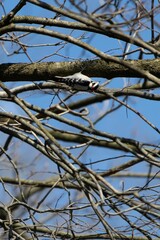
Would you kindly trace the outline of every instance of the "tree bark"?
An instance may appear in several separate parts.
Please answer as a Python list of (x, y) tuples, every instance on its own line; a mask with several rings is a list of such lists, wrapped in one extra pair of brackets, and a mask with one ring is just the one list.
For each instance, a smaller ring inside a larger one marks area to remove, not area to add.
[[(0, 67), (1, 77), (1, 81), (5, 82), (30, 81), (35, 81), (53, 79), (55, 75), (66, 76), (72, 74), (76, 72), (82, 72), (86, 75), (90, 77), (101, 77), (109, 79), (117, 77), (133, 77), (137, 78), (141, 75), (131, 69), (130, 69), (119, 64), (110, 61), (98, 60), (91, 61), (86, 61), (64, 62), (55, 62), (33, 63), (9, 63), (1, 64)], [(128, 63), (134, 64), (135, 67), (147, 71), (160, 79), (160, 59), (154, 59), (152, 60), (126, 60), (127, 64)]]

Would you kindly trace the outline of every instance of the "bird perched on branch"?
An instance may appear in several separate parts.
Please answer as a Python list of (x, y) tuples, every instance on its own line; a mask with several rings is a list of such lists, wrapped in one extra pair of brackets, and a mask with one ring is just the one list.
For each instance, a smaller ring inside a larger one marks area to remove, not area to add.
[(76, 73), (75, 74), (63, 77), (64, 76), (55, 76), (55, 79), (59, 82), (65, 83), (66, 84), (72, 87), (73, 87), (73, 89), (81, 91), (95, 91), (99, 86), (99, 82), (93, 81), (92, 79), (85, 75), (80, 72)]

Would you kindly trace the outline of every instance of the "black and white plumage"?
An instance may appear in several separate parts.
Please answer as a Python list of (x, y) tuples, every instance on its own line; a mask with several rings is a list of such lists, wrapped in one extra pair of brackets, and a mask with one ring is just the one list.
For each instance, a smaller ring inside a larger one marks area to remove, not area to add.
[(81, 91), (88, 91), (86, 90), (94, 91), (98, 88), (99, 84), (100, 83), (92, 80), (92, 79), (85, 75), (80, 72), (76, 73), (75, 74), (63, 77), (61, 76), (55, 76), (56, 80), (59, 82), (65, 83), (66, 84), (72, 87), (73, 87), (73, 89)]

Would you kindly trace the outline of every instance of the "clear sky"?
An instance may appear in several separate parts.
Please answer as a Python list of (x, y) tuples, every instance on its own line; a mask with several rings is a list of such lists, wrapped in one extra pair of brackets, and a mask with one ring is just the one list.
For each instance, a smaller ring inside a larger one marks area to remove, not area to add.
[[(59, 42), (60, 40), (47, 37), (32, 34), (24, 37), (20, 40), (28, 45), (27, 53), (30, 59), (25, 54), (12, 54), (20, 47), (17, 45), (5, 42), (4, 46), (0, 48), (0, 55), (1, 63), (14, 62), (31, 62), (30, 58), (33, 62), (42, 61), (66, 61), (65, 56), (69, 57), (70, 60), (79, 59), (92, 59), (96, 58), (90, 52), (82, 52), (81, 49), (71, 44), (67, 44), (67, 47), (60, 49), (57, 55), (51, 55), (51, 53), (55, 51), (56, 47), (30, 47), (34, 44), (37, 45), (47, 43), (53, 44)], [(99, 129), (121, 136), (128, 137), (132, 137), (138, 140), (143, 141), (156, 143), (160, 141), (159, 134), (134, 113), (124, 107), (121, 108), (121, 109), (110, 115), (95, 126)], [(126, 102), (143, 115), (158, 128), (160, 127), (160, 122), (157, 114), (160, 110), (159, 102), (148, 101), (134, 97), (132, 97)], [(89, 34), (85, 34), (86, 42), (90, 41), (88, 36), (92, 36), (91, 41), (91, 45), (96, 47), (98, 49), (112, 55), (116, 55), (121, 53), (121, 50), (124, 43), (108, 37)], [(52, 17), (52, 13), (46, 10), (42, 11), (41, 8), (36, 8), (31, 4), (27, 3), (27, 4), (18, 15), (32, 15), (44, 17)], [(29, 93), (29, 98), (33, 100), (36, 105), (40, 100), (43, 108), (49, 106), (52, 97), (42, 93), (41, 94)], [(109, 86), (116, 88), (136, 80), (132, 79), (122, 78), (118, 78), (113, 80)], [(91, 112), (93, 119), (95, 118), (95, 112), (99, 113), (110, 107), (111, 103), (107, 101), (96, 105), (93, 112)], [(13, 8), (18, 1), (2, 1), (6, 12), (7, 13)], [(140, 33), (143, 39), (150, 39), (149, 33), (150, 31), (145, 28)], [(71, 34), (71, 30), (57, 29), (60, 31), (67, 32), (73, 36), (80, 36), (82, 32), (73, 31)], [(91, 13), (99, 1), (93, 1), (89, 6)], [(107, 79), (99, 79), (95, 78), (102, 84)], [(1, 6), (0, 11), (0, 15), (4, 15), (4, 12)], [(128, 57), (136, 58), (137, 54), (133, 54)], [(4, 102), (1, 106), (5, 109)], [(48, 3), (52, 3), (52, 1), (45, 1)], [(125, 14), (132, 14), (132, 11)], [(103, 150), (100, 158), (103, 157)], [(43, 59), (46, 55), (48, 58)], [(13, 87), (13, 83), (9, 84)], [(8, 103), (5, 103), (9, 108)], [(130, 7), (132, 10), (132, 3)], [(8, 57), (6, 54), (8, 51)], [(13, 108), (12, 104), (10, 108)], [(62, 16), (61, 20), (63, 20)]]
[[(67, 47), (60, 49), (57, 55), (49, 55), (56, 50), (56, 46), (50, 47), (30, 47), (34, 44), (37, 45), (47, 43), (53, 44), (62, 41), (48, 37), (43, 37), (38, 35), (30, 34), (20, 39), (28, 45), (27, 51), (27, 55), (23, 54), (12, 54), (20, 47), (9, 42), (1, 43), (0, 54), (1, 63), (14, 62), (31, 62), (30, 60), (34, 62), (41, 61), (66, 61), (65, 56), (69, 57), (71, 60), (82, 59), (93, 59), (96, 57), (88, 52), (82, 52), (81, 49), (71, 44), (67, 44)], [(124, 107), (121, 108), (121, 109), (110, 115), (95, 126), (99, 129), (121, 136), (128, 137), (132, 137), (138, 140), (143, 141), (156, 143), (160, 141), (159, 134), (134, 113)], [(160, 109), (159, 102), (148, 101), (134, 97), (132, 97), (126, 102), (143, 115), (158, 128), (160, 127), (160, 123), (158, 115)], [(112, 55), (116, 55), (121, 53), (124, 43), (108, 37), (89, 34), (85, 34), (86, 42), (90, 41), (88, 36), (92, 36), (91, 41), (91, 45), (95, 46), (98, 49)], [(52, 13), (46, 10), (42, 11), (41, 8), (36, 8), (31, 4), (27, 3), (27, 4), (18, 15), (32, 15), (52, 17)], [(36, 105), (40, 100), (43, 107), (49, 106), (52, 97), (42, 93), (40, 94), (30, 94), (29, 97)], [(116, 88), (136, 80), (132, 79), (122, 78), (118, 78), (113, 80), (109, 86)], [(92, 117), (95, 118), (95, 112), (103, 112), (103, 110), (110, 107), (112, 104), (107, 101), (96, 105), (94, 109), (91, 110)], [(6, 12), (7, 13), (13, 8), (18, 1), (2, 1)], [(140, 33), (144, 40), (150, 38), (148, 29), (144, 28)], [(60, 31), (67, 32), (73, 36), (80, 36), (82, 32), (73, 31), (71, 34), (71, 30), (57, 29)], [(92, 1), (93, 2), (89, 6), (91, 12), (100, 1)], [(136, 53), (128, 56), (133, 59), (137, 57)], [(107, 79), (99, 79), (95, 78), (102, 84)], [(0, 11), (0, 15), (4, 15), (4, 12), (1, 6)], [(4, 102), (1, 106), (5, 109)], [(48, 3), (52, 3), (52, 1), (45, 1)], [(132, 14), (132, 11), (125, 14)], [(46, 55), (48, 58), (43, 59)], [(9, 84), (13, 87), (13, 83)], [(5, 103), (9, 108), (8, 103)], [(132, 10), (132, 3), (130, 7)], [(6, 54), (8, 51), (8, 57)], [(158, 94), (159, 90), (156, 91)], [(103, 157), (103, 150), (102, 155)], [(27, 56), (28, 55), (30, 59)]]
[[(49, 44), (55, 44), (62, 41), (61, 40), (39, 35), (30, 34), (20, 39), (21, 41), (28, 45), (27, 54), (13, 54), (19, 47), (18, 45), (8, 42), (1, 42), (0, 53), (0, 59), (1, 63), (15, 62), (17, 63), (21, 62), (56, 61), (67, 61), (67, 57), (71, 61), (78, 59), (95, 59), (94, 55), (88, 52), (84, 51), (77, 47), (67, 43), (66, 47), (58, 49), (58, 54), (53, 54), (57, 48), (57, 46), (49, 46)], [(159, 145), (160, 141), (159, 134), (150, 126), (141, 119), (139, 115), (132, 112), (125, 107), (119, 108), (119, 110), (105, 118), (96, 125), (97, 129), (123, 137), (133, 138), (137, 140)], [(153, 101), (145, 100), (134, 97), (131, 97), (125, 102), (136, 109), (137, 113), (141, 113), (142, 115), (159, 129), (160, 129), (160, 105), (158, 101)], [(102, 51), (112, 55), (117, 55), (122, 54), (124, 43), (105, 36), (99, 36), (95, 34), (85, 34), (86, 42), (91, 43), (91, 45)], [(95, 161), (107, 158), (119, 156), (119, 152), (111, 150), (99, 148), (91, 148), (91, 151), (85, 153), (82, 160), (86, 163), (89, 163), (91, 159)], [(38, 92), (34, 93), (30, 93), (23, 97), (27, 100), (35, 104), (40, 104), (44, 108), (49, 107), (54, 95), (42, 93), (44, 91)], [(50, 11), (42, 11), (41, 8), (36, 8), (28, 3), (19, 14), (24, 15), (31, 15), (49, 17), (54, 17)], [(96, 119), (97, 115), (110, 108), (112, 103), (107, 100), (90, 108), (90, 115), (93, 121)], [(129, 188), (137, 185), (146, 184), (142, 179), (132, 179), (128, 181), (124, 178), (120, 181), (118, 178), (113, 184), (113, 179), (109, 179), (113, 185), (120, 189), (122, 187), (121, 182), (125, 180), (125, 188)], [(135, 79), (119, 78), (115, 78), (107, 87), (113, 88), (122, 87), (126, 84), (136, 81)], [(1, 102), (0, 107), (6, 111), (9, 111), (19, 113), (19, 109), (13, 105), (7, 102)], [(114, 166), (114, 163), (111, 159), (106, 162), (93, 166), (100, 171), (107, 168)], [(20, 1), (0, 1), (3, 3), (6, 13), (7, 13)], [(144, 40), (149, 41), (150, 39), (150, 30), (144, 27), (140, 34), (140, 35)], [(60, 29), (56, 29), (74, 36), (81, 36), (82, 32)], [(137, 169), (135, 166), (132, 170), (139, 172), (141, 172), (149, 169), (147, 165), (139, 165)], [(103, 1), (90, 1), (93, 3), (89, 5), (91, 12), (95, 7), (95, 5), (99, 2), (103, 3)], [(34, 45), (43, 44), (47, 42), (49, 47), (31, 47)], [(55, 127), (63, 128), (64, 127), (61, 123), (53, 122)], [(103, 78), (95, 78), (95, 80), (100, 81), (100, 84), (107, 80)], [(137, 53), (128, 56), (128, 58), (137, 59)], [(0, 7), (0, 16), (4, 15), (3, 7)], [(130, 6), (130, 12), (125, 14), (132, 14), (132, 3)], [(136, 48), (128, 45), (130, 51)], [(78, 97), (88, 96), (86, 92), (85, 95), (79, 94)], [(17, 84), (9, 83), (10, 88)], [(27, 149), (25, 148), (21, 151), (27, 153)], [(145, 58), (151, 58), (147, 54)], [(156, 89), (156, 93), (160, 93), (160, 91)], [(56, 97), (54, 103), (59, 100)], [(51, 3), (54, 1), (47, 1), (46, 2)], [(148, 22), (146, 25), (150, 27)], [(76, 120), (75, 116), (72, 120)], [(71, 128), (67, 127), (67, 131)], [(48, 57), (44, 59), (45, 56), (49, 56)], [(125, 3), (130, 1), (124, 1)], [(128, 158), (126, 157), (126, 162)]]

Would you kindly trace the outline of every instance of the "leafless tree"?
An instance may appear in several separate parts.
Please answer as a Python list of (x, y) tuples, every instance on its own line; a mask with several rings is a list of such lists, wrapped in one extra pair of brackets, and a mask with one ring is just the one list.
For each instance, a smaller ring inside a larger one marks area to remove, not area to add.
[[(160, 25), (159, 21), (160, 5), (159, 0), (130, 0), (55, 0), (41, 1), (37, 0), (5, 1), (0, 0), (1, 17), (0, 26), (1, 61), (0, 68), (0, 97), (1, 101), (0, 118), (0, 161), (1, 165), (0, 178), (1, 182), (0, 195), (0, 213), (1, 239), (124, 239), (160, 239), (160, 186), (159, 182), (160, 174), (159, 106), (160, 95), (159, 91), (160, 79), (160, 39), (159, 35)], [(68, 76), (80, 72), (95, 81), (99, 81), (99, 88), (79, 91), (66, 83), (58, 82), (56, 76)]]

